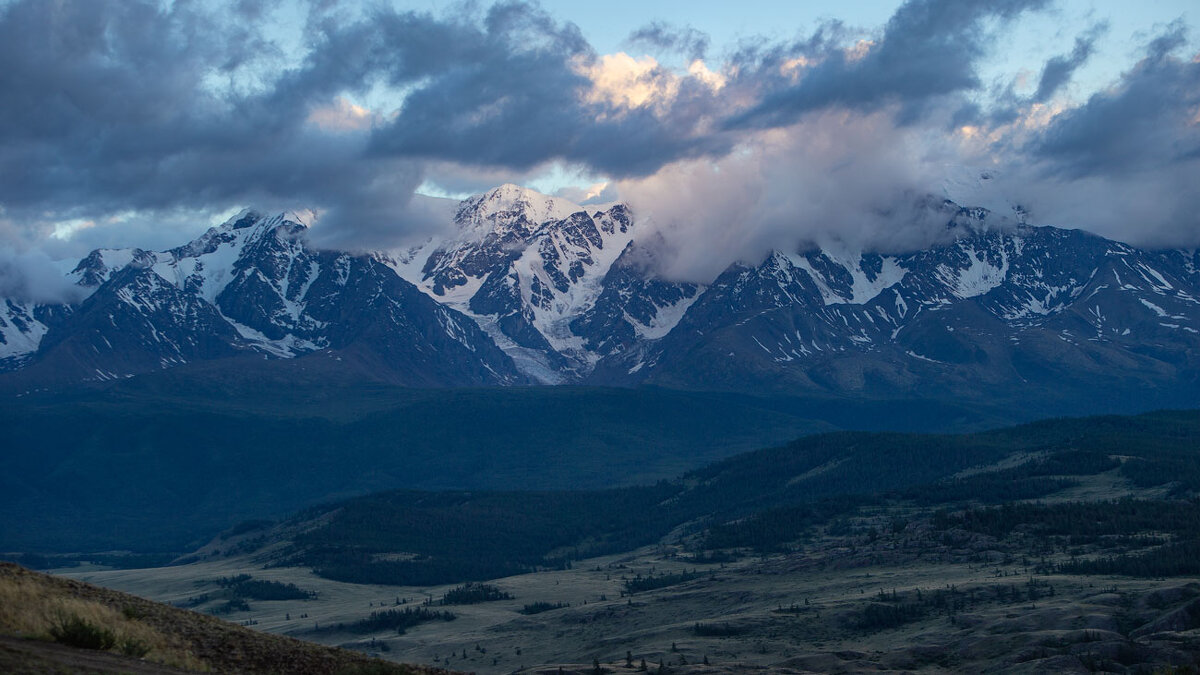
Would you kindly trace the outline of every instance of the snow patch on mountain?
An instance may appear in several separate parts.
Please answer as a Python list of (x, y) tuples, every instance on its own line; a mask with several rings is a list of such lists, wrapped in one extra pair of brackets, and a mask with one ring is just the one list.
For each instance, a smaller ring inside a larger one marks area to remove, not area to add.
[[(894, 256), (869, 256), (873, 265), (868, 265), (868, 257), (862, 253), (835, 249), (819, 251), (805, 255), (793, 254), (785, 256), (790, 264), (805, 271), (816, 285), (826, 305), (841, 304), (866, 305), (883, 291), (903, 281), (907, 271)], [(817, 269), (810, 258), (820, 258), (825, 264), (822, 269)], [(835, 281), (833, 273), (843, 278)]]
[(512, 359), (517, 369), (536, 383), (547, 385), (555, 385), (567, 382), (569, 374), (562, 371), (545, 352), (518, 344), (501, 329), (497, 317), (493, 315), (480, 315), (471, 313), (469, 309), (462, 312), (476, 322), (479, 327), (497, 346), (502, 351)]
[(34, 307), (32, 303), (20, 303), (8, 299), (0, 308), (0, 361), (12, 359), (21, 359), (35, 352), (49, 327), (34, 317)]
[(998, 252), (1001, 259), (998, 264), (987, 258), (987, 251), (980, 251), (970, 244), (962, 244), (959, 248), (966, 257), (966, 267), (943, 264), (938, 266), (935, 272), (938, 278), (947, 284), (957, 298), (964, 299), (982, 295), (1001, 285), (1006, 279), (1009, 268), (1008, 252), (1002, 248)]
[[(561, 221), (543, 229), (513, 266), (518, 276), (522, 301), (533, 313), (533, 324), (558, 352), (571, 354), (591, 366), (595, 358), (584, 349), (582, 339), (570, 330), (570, 322), (592, 308), (603, 289), (603, 281), (612, 265), (633, 238), (633, 227), (617, 228), (607, 233), (600, 229), (600, 240), (590, 241), (564, 236)], [(535, 298), (535, 285), (542, 291)]]
[(654, 317), (648, 325), (642, 323), (625, 312), (625, 318), (634, 328), (639, 339), (652, 340), (660, 339), (672, 331), (690, 308), (702, 294), (702, 290), (689, 297), (685, 297), (672, 304), (660, 307)]

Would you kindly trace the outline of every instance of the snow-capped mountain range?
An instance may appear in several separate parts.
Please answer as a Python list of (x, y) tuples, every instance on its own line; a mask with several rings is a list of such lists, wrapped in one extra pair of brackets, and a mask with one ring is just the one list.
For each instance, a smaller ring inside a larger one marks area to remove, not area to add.
[(850, 250), (775, 251), (758, 262), (735, 264), (707, 285), (664, 280), (645, 262), (654, 234), (640, 232), (636, 215), (624, 204), (584, 207), (510, 184), (461, 202), (454, 217), (453, 234), (407, 250), (354, 253), (316, 249), (306, 239), (312, 213), (258, 214), (247, 210), (182, 247), (160, 252), (131, 249), (94, 251), (66, 273), (88, 296), (74, 305), (36, 305), (13, 298), (0, 301), (0, 368), (76, 380), (119, 378), (190, 362), (240, 358), (313, 359), (375, 379), (415, 386), (506, 385), (532, 383), (658, 384), (719, 389), (891, 394), (964, 393), (986, 387), (1195, 388), (1200, 367), (1200, 252), (1146, 251), (1078, 231), (1018, 224), (991, 225), (991, 212), (936, 199), (931, 206), (947, 224), (946, 243), (898, 256)]

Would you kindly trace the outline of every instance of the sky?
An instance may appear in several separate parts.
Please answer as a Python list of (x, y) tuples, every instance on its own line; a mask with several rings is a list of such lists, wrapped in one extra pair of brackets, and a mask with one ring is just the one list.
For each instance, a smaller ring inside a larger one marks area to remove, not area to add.
[(1018, 204), (1032, 222), (1083, 229), (1141, 246), (1200, 247), (1200, 55), (1194, 3), (1175, 0), (930, 0), (843, 2), (476, 2), (285, 0), (0, 0), (0, 292), (38, 295), (51, 260), (79, 258), (95, 247), (167, 248), (185, 242), (239, 209), (313, 208), (321, 215), (310, 235), (316, 245), (363, 250), (403, 246), (448, 227), (444, 213), (427, 196), (460, 198), (509, 181), (582, 201), (624, 200), (662, 248), (655, 257), (665, 276), (705, 282), (734, 260), (750, 261), (774, 247), (834, 246), (889, 252), (927, 246), (945, 230), (921, 208), (931, 194), (988, 205), (1004, 223)]

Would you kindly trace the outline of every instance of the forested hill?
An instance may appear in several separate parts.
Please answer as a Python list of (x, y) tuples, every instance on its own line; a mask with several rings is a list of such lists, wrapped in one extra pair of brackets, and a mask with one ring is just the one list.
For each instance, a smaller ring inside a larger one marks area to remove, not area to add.
[(806, 528), (851, 514), (865, 506), (906, 504), (914, 507), (977, 506), (1040, 498), (1067, 491), (1100, 475), (1132, 492), (1154, 488), (1157, 498), (1176, 501), (1200, 494), (1200, 411), (1174, 411), (1136, 416), (1049, 420), (995, 431), (957, 435), (839, 432), (808, 437), (777, 447), (747, 453), (653, 486), (594, 491), (494, 492), (389, 492), (333, 503), (306, 511), (274, 531), (293, 543), (285, 562), (312, 566), (319, 574), (340, 580), (400, 584), (430, 584), (492, 578), (534, 569), (569, 565), (571, 560), (601, 553), (623, 551), (657, 541), (671, 531), (695, 537), (698, 556), (731, 546), (771, 549), (798, 537)]
[(361, 386), (294, 360), (249, 360), (235, 373), (198, 363), (125, 380), (52, 391), (7, 392), (0, 383), (0, 428), (4, 429), (0, 468), (0, 551), (191, 550), (238, 520), (282, 517), (324, 501), (395, 489), (592, 489), (654, 483), (739, 453), (834, 429), (949, 431), (992, 427), (1021, 420), (1010, 411), (927, 400), (892, 401), (773, 397), (649, 388), (541, 387), (414, 389), (385, 385)]

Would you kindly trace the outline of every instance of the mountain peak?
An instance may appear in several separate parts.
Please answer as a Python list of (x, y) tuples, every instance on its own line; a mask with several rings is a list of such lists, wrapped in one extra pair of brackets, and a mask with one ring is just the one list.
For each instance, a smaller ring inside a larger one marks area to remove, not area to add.
[(228, 219), (217, 228), (220, 230), (230, 230), (243, 229), (251, 226), (263, 218), (262, 214), (250, 208), (244, 208), (235, 215)]
[(297, 223), (309, 229), (319, 219), (319, 215), (316, 210), (309, 208), (303, 209), (290, 209), (283, 212), (279, 215), (282, 220)]
[(584, 208), (566, 199), (545, 195), (534, 190), (508, 183), (467, 199), (461, 203), (455, 220), (467, 227), (491, 229), (502, 221), (507, 221), (523, 216), (530, 224), (535, 225), (554, 220), (562, 220), (577, 212), (584, 211)]
[[(114, 324), (99, 301), (60, 309), (58, 315), (0, 300), (0, 370), (51, 362), (81, 377), (108, 377), (253, 350), (283, 359), (344, 352), (408, 382), (473, 384), (518, 382), (665, 383), (720, 387), (781, 386), (848, 392), (870, 386), (885, 394), (931, 386), (963, 393), (984, 380), (998, 387), (1034, 382), (1046, 372), (1093, 384), (1111, 375), (1166, 383), (1194, 376), (1200, 321), (1200, 255), (1141, 250), (1080, 232), (1028, 226), (935, 194), (914, 195), (885, 216), (915, 219), (938, 239), (926, 247), (908, 251), (869, 251), (842, 239), (776, 251), (758, 264), (735, 265), (706, 287), (660, 278), (648, 262), (660, 233), (635, 231), (629, 208), (619, 203), (603, 210), (507, 183), (459, 203), (456, 234), (407, 251), (403, 261), (310, 247), (303, 233), (318, 215), (310, 211), (243, 211), (189, 244), (160, 254), (134, 249), (94, 251), (69, 274), (85, 294), (109, 284), (108, 300), (121, 320)], [(430, 353), (447, 354), (455, 363), (427, 358)], [(1138, 351), (1153, 343), (1154, 355)]]

